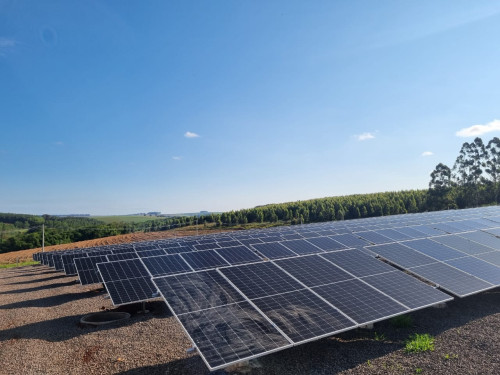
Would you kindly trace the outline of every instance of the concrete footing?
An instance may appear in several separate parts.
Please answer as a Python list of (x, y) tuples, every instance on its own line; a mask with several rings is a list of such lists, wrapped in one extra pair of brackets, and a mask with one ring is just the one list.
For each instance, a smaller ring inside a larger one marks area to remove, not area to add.
[(437, 304), (432, 306), (432, 307), (440, 309), (442, 309), (446, 307), (446, 303), (439, 303)]
[(363, 326), (360, 326), (360, 328), (365, 329), (372, 330), (374, 328), (374, 324), (372, 323), (368, 324), (367, 324)]

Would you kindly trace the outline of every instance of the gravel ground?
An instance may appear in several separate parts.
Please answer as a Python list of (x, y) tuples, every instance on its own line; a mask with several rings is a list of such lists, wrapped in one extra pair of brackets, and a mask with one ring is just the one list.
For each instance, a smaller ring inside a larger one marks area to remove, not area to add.
[[(179, 374), (194, 375), (210, 373), (197, 353), (187, 354), (190, 342), (163, 302), (154, 301), (147, 304), (148, 314), (139, 314), (140, 304), (115, 309), (98, 286), (81, 287), (74, 277), (68, 277), (43, 266), (31, 266), (14, 269), (0, 269), (0, 374)], [(373, 330), (353, 330), (337, 336), (302, 345), (253, 360), (246, 366), (238, 367), (229, 372), (261, 375), (280, 374), (500, 374), (500, 289), (448, 303), (444, 309), (430, 308), (412, 313), (412, 327), (397, 329), (391, 321), (377, 323)], [(133, 315), (129, 321), (98, 327), (81, 326), (79, 320), (84, 314), (103, 310), (126, 311)], [(436, 337), (435, 350), (417, 354), (405, 354), (404, 342), (412, 333), (428, 333)]]

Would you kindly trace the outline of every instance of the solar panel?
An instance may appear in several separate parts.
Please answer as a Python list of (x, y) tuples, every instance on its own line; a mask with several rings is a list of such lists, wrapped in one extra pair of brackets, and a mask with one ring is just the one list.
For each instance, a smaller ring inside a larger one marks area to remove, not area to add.
[(311, 290), (302, 289), (278, 295), (260, 298), (251, 301), (296, 344), (318, 338), (335, 334), (356, 327), (356, 323), (349, 319), (336, 309), (315, 294)]
[(214, 250), (204, 250), (206, 251), (201, 251), (186, 253), (184, 253), (181, 255), (186, 262), (191, 266), (193, 270), (200, 270), (213, 268), (225, 266), (230, 265)]
[(270, 262), (260, 262), (251, 264), (229, 267), (220, 269), (220, 272), (225, 276), (245, 295), (250, 299), (272, 295), (305, 288), (303, 286), (276, 266)]
[(435, 223), (432, 225), (433, 227), (450, 234), (458, 233), (466, 231), (466, 230), (463, 229), (453, 225), (453, 223), (449, 222), (445, 223)]
[(166, 251), (162, 249), (155, 249), (153, 250), (149, 250), (137, 251), (138, 256), (141, 258), (149, 257), (153, 256), (157, 256), (166, 255)]
[(101, 283), (97, 269), (97, 263), (107, 262), (107, 259), (105, 255), (100, 255), (98, 256), (94, 256), (79, 258), (74, 258), (75, 265), (79, 278), (81, 285), (88, 285), (97, 283)]
[(98, 270), (108, 292), (112, 302), (115, 306), (137, 302), (141, 302), (151, 299), (156, 291), (156, 289), (151, 280), (151, 277), (140, 259), (129, 259), (129, 260), (109, 262), (97, 264)]
[(492, 252), (480, 254), (474, 256), (480, 259), (488, 262), (500, 267), (500, 251), (492, 251)]
[(325, 251), (346, 249), (347, 247), (339, 242), (338, 242), (331, 238), (327, 237), (319, 237), (315, 238), (310, 238), (306, 241), (311, 243), (317, 247)]
[(333, 252), (322, 254), (320, 256), (330, 261), (344, 270), (358, 277), (361, 277), (386, 272), (393, 271), (394, 268), (356, 249), (352, 250), (349, 250)]
[(188, 246), (179, 246), (177, 247), (173, 247), (164, 249), (167, 253), (168, 254), (177, 254), (189, 252), (193, 252), (194, 250), (195, 249)]
[(488, 252), (494, 250), (491, 248), (458, 236), (456, 235), (448, 235), (446, 236), (440, 236), (432, 238), (432, 240), (438, 242), (455, 249), (467, 254), (472, 255)]
[(393, 240), (385, 236), (373, 231), (367, 231), (363, 232), (357, 232), (356, 235), (374, 244), (378, 244), (387, 243), (393, 242)]
[(76, 275), (77, 273), (76, 268), (74, 263), (74, 259), (78, 257), (86, 257), (87, 255), (86, 253), (80, 252), (71, 252), (73, 253), (65, 254), (61, 256), (64, 269), (66, 275)]
[(146, 268), (154, 277), (159, 276), (163, 276), (193, 271), (190, 267), (179, 254), (174, 254), (172, 255), (165, 255), (142, 258), (142, 262), (143, 262)]
[(251, 246), (259, 252), (265, 257), (271, 259), (285, 258), (297, 255), (280, 243), (274, 243), (252, 244)]
[(275, 242), (281, 241), (284, 239), (280, 236), (262, 236), (258, 238), (264, 243)]
[(466, 238), (470, 240), (484, 245), (492, 248), (496, 250), (500, 250), (500, 239), (494, 236), (481, 231), (477, 231), (475, 232), (461, 233), (460, 236)]
[(169, 306), (175, 314), (182, 314), (195, 311), (202, 310), (243, 301), (245, 299), (215, 270), (208, 270), (165, 277), (153, 278), (154, 283)]
[(267, 320), (252, 307), (249, 302), (239, 302), (234, 304), (226, 305), (210, 309), (179, 315), (178, 318), (196, 346), (200, 354), (211, 371), (228, 366), (233, 363), (270, 353), (291, 346), (290, 342)]
[(434, 228), (432, 226), (426, 225), (419, 225), (413, 227), (414, 229), (423, 233), (427, 235), (428, 236), (436, 236), (445, 234), (444, 232)]
[(316, 292), (333, 305), (359, 324), (367, 324), (407, 312), (409, 309), (387, 296), (375, 290), (375, 289), (358, 279), (354, 279), (341, 282), (315, 287), (311, 289)]
[(351, 248), (363, 247), (371, 244), (369, 241), (361, 239), (358, 237), (352, 234), (338, 234), (340, 235), (331, 236), (331, 238), (344, 245)]
[(258, 256), (253, 251), (242, 245), (238, 246), (218, 249), (216, 250), (218, 254), (224, 258), (228, 262), (232, 265), (261, 261), (263, 259)]
[(398, 227), (394, 229), (408, 236), (416, 239), (417, 238), (424, 238), (428, 236), (424, 233), (416, 229), (414, 228), (416, 227)]
[(441, 262), (411, 268), (410, 271), (423, 278), (437, 285), (443, 289), (450, 292), (456, 296), (463, 297), (490, 289), (494, 286), (490, 283), (484, 281)]
[(366, 247), (371, 251), (381, 257), (403, 268), (408, 268), (436, 262), (435, 259), (421, 253), (405, 246), (399, 243), (394, 243), (390, 244), (385, 244)]
[(458, 251), (432, 240), (428, 239), (420, 239), (418, 240), (408, 241), (404, 243), (404, 245), (436, 259), (442, 261), (462, 257), (467, 255), (462, 252)]
[(216, 249), (220, 248), (220, 245), (214, 242), (213, 243), (209, 243), (199, 244), (194, 245), (194, 248), (197, 250), (205, 250)]
[(386, 229), (379, 229), (375, 231), (375, 232), (380, 234), (394, 241), (401, 241), (411, 239), (413, 238), (409, 236), (394, 229), (388, 228)]
[(418, 309), (452, 300), (453, 298), (446, 294), (400, 271), (395, 271), (387, 273), (364, 277), (363, 280), (380, 291), (412, 309)]
[(280, 243), (295, 253), (301, 255), (308, 254), (324, 252), (322, 250), (311, 243), (303, 239), (299, 239), (301, 240), (294, 240), (284, 241)]
[(132, 259), (139, 258), (139, 255), (135, 252), (123, 252), (125, 253), (121, 253), (106, 255), (108, 261), (114, 261)]
[(223, 248), (228, 247), (241, 246), (241, 243), (239, 241), (235, 240), (231, 240), (229, 241), (218, 241), (219, 246)]
[(309, 287), (317, 286), (346, 280), (354, 278), (354, 276), (352, 276), (330, 262), (316, 255), (309, 256), (297, 257), (278, 260), (274, 263), (282, 268), (305, 285)]
[(497, 286), (500, 285), (500, 268), (494, 265), (473, 257), (465, 257), (444, 262), (461, 270), (479, 278)]

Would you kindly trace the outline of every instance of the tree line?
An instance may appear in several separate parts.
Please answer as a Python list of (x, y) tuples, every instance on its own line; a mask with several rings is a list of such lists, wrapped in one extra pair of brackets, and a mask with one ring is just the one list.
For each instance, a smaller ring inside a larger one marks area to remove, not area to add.
[(454, 163), (451, 168), (445, 164), (439, 163), (432, 172), (429, 187), (427, 204), (429, 209), (436, 210), (451, 208), (457, 208), (476, 207), (489, 204), (497, 204), (500, 190), (500, 139), (495, 137), (486, 144), (478, 137), (472, 142), (464, 142)]

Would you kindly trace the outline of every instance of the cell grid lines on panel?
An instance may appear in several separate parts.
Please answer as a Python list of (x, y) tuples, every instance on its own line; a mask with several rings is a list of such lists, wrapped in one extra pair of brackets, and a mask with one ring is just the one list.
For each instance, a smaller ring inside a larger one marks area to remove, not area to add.
[(429, 285), (422, 282), (411, 276), (399, 271), (395, 271), (387, 273), (365, 277), (363, 280), (372, 286), (396, 300), (412, 309), (417, 309), (448, 301), (454, 298), (440, 291)]
[(290, 257), (298, 255), (293, 252), (280, 243), (274, 242), (275, 243), (252, 244), (251, 247), (258, 251), (268, 259), (276, 259)]
[(478, 254), (480, 255), (475, 255), (475, 257), (495, 265), (500, 267), (500, 251), (492, 251), (488, 253)]
[(295, 253), (301, 255), (318, 253), (322, 253), (324, 251), (304, 239), (300, 239), (298, 240), (294, 240), (284, 241), (280, 243)]
[(341, 313), (336, 309), (309, 290), (304, 289), (278, 295), (260, 298), (251, 301), (296, 344), (312, 339), (335, 334), (348, 329), (355, 328), (356, 324)]
[(331, 238), (347, 246), (347, 247), (351, 247), (353, 248), (366, 246), (371, 244), (369, 241), (362, 239), (355, 235), (351, 234), (338, 234), (340, 235), (331, 236)]
[(500, 285), (500, 268), (492, 264), (486, 262), (480, 259), (471, 256), (463, 258), (446, 261), (445, 263), (450, 265), (479, 278), (497, 286)]
[(213, 243), (207, 243), (193, 245), (196, 250), (207, 250), (216, 249), (220, 248), (220, 245), (215, 242), (211, 242)]
[(64, 270), (66, 275), (76, 275), (77, 273), (76, 268), (74, 263), (74, 259), (78, 257), (86, 257), (87, 255), (86, 253), (80, 252), (74, 252), (76, 253), (66, 254), (62, 255), (62, 259)]
[(246, 359), (269, 353), (291, 346), (287, 339), (247, 302), (240, 302), (235, 304), (228, 305), (206, 310), (179, 315), (178, 318), (196, 346), (200, 354), (212, 371)]
[(484, 245), (478, 243), (456, 235), (449, 235), (443, 236), (433, 237), (432, 240), (438, 242), (467, 254), (472, 255), (479, 254), (492, 251), (493, 249)]
[(97, 266), (100, 273), (104, 282), (122, 280), (124, 280), (136, 277), (151, 277), (142, 262), (138, 259), (127, 259), (129, 260), (118, 261), (103, 263), (99, 263)]
[(411, 227), (427, 235), (428, 236), (437, 236), (445, 234), (446, 233), (437, 229), (436, 229), (429, 225), (419, 225), (417, 226)]
[(112, 254), (106, 255), (108, 261), (115, 261), (131, 259), (139, 258), (139, 255), (135, 252), (124, 252), (122, 253)]
[(347, 280), (355, 277), (345, 272), (330, 262), (316, 255), (311, 255), (309, 256), (297, 257), (278, 260), (275, 261), (276, 264), (304, 284), (309, 287), (317, 286)]
[(247, 239), (239, 239), (239, 243), (240, 242), (244, 245), (248, 247), (249, 246), (253, 244), (263, 243), (260, 239), (256, 238), (249, 238)]
[(479, 243), (492, 248), (496, 250), (500, 250), (500, 239), (490, 234), (480, 231), (475, 231), (477, 232), (461, 233), (460, 236)]
[(138, 256), (141, 258), (149, 257), (153, 256), (157, 256), (166, 255), (166, 251), (162, 249), (153, 249), (155, 250), (151, 250), (137, 251)]
[(185, 253), (181, 255), (187, 263), (191, 266), (193, 270), (200, 270), (221, 267), (230, 265), (214, 250), (206, 250), (204, 251), (200, 251)]
[(358, 277), (360, 277), (392, 271), (395, 269), (389, 265), (366, 254), (359, 250), (355, 249), (353, 250), (349, 250), (332, 252), (319, 255), (330, 261), (344, 270)]
[(154, 276), (162, 276), (176, 274), (180, 273), (191, 272), (192, 270), (189, 266), (180, 255), (176, 254), (171, 255), (166, 255), (150, 257), (142, 258), (144, 264), (150, 273)]
[(416, 227), (398, 227), (394, 229), (412, 238), (416, 238), (415, 239), (419, 238), (423, 238), (428, 237), (428, 235), (416, 229), (414, 228)]
[(105, 287), (108, 292), (113, 305), (117, 306), (127, 304), (145, 301), (151, 299), (156, 292), (156, 289), (149, 276), (147, 277), (139, 277), (122, 280), (105, 282)]
[(314, 232), (306, 231), (302, 231), (298, 230), (299, 234), (304, 238), (310, 238), (319, 237), (320, 235), (318, 233)]
[(219, 269), (240, 291), (250, 299), (283, 293), (304, 288), (303, 286), (272, 263), (267, 262), (256, 263), (224, 268)]
[(387, 228), (385, 229), (379, 229), (375, 230), (375, 232), (380, 234), (393, 240), (394, 241), (400, 241), (412, 239), (413, 238), (409, 236), (396, 230), (396, 229)]
[(362, 232), (357, 232), (356, 235), (374, 244), (380, 244), (394, 242), (392, 239), (385, 236), (374, 231), (364, 231)]
[(423, 254), (400, 243), (394, 243), (390, 244), (385, 244), (366, 247), (367, 249), (392, 263), (404, 268), (408, 268), (426, 264), (435, 263), (435, 259)]
[[(500, 237), (500, 228), (486, 228), (488, 229), (483, 229), (484, 232), (491, 234), (496, 237)], [(500, 224), (497, 224), (497, 226), (500, 226)]]
[(239, 245), (241, 246), (230, 247), (218, 249), (215, 251), (224, 258), (228, 262), (232, 265), (247, 263), (256, 262), (263, 260), (256, 253), (246, 247), (247, 246)]
[(411, 268), (410, 271), (419, 276), (433, 283), (457, 296), (462, 297), (480, 292), (495, 287), (490, 283), (486, 282), (450, 266), (444, 263), (439, 262), (432, 264)]
[(441, 261), (467, 256), (467, 254), (457, 250), (451, 248), (447, 246), (430, 239), (419, 239), (416, 240), (404, 242), (404, 245), (409, 247), (424, 254), (434, 258)]
[(307, 242), (309, 242), (321, 249), (325, 251), (338, 250), (346, 249), (348, 247), (329, 237), (317, 237), (315, 238), (311, 238), (307, 239)]
[(88, 285), (102, 282), (101, 281), (97, 269), (97, 263), (102, 263), (108, 261), (106, 255), (101, 255), (99, 256), (95, 256), (79, 258), (74, 258), (75, 265), (80, 281), (81, 285)]
[(283, 241), (283, 238), (280, 236), (260, 236), (259, 238), (262, 242), (267, 243), (274, 242)]
[(195, 311), (202, 310), (243, 301), (245, 299), (230, 284), (222, 275), (215, 270), (208, 270), (189, 273), (178, 275), (153, 278), (153, 282), (157, 287), (165, 300), (175, 314), (182, 314)]
[(242, 245), (239, 241), (235, 240), (229, 240), (224, 241), (219, 241), (217, 242), (221, 248), (232, 247), (236, 246), (240, 246)]
[(177, 247), (172, 247), (164, 249), (168, 254), (177, 254), (191, 252), (195, 251), (194, 248), (187, 246), (179, 246)]
[(294, 240), (303, 239), (304, 237), (297, 233), (291, 233), (289, 234), (282, 234), (282, 236), (284, 239), (285, 240)]
[(458, 233), (466, 231), (466, 230), (463, 229), (453, 225), (453, 223), (449, 222), (443, 223), (445, 222), (441, 223), (436, 223), (432, 224), (433, 227), (450, 234)]
[(365, 324), (407, 312), (409, 309), (385, 295), (375, 290), (375, 289), (358, 279), (355, 279), (332, 284), (316, 287), (312, 289), (341, 311), (359, 324)]

